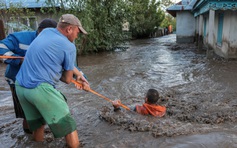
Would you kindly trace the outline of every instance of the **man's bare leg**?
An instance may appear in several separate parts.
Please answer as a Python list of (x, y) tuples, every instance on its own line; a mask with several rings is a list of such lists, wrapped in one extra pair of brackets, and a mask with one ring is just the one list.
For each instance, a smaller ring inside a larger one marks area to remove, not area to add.
[(42, 126), (34, 131), (33, 130), (33, 134), (34, 140), (39, 142), (44, 140), (44, 125), (42, 125)]
[(79, 144), (78, 134), (76, 130), (71, 133), (65, 136), (66, 141), (67, 145), (71, 148), (78, 148), (80, 143)]
[(26, 119), (23, 119), (22, 125), (23, 123), (23, 129), (25, 133), (32, 134), (32, 133), (29, 129), (29, 127), (27, 123)]

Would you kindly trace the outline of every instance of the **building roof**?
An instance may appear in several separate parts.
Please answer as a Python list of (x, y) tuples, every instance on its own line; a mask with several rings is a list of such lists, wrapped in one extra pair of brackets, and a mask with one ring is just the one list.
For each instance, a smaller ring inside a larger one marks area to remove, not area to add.
[(198, 0), (183, 0), (167, 8), (166, 11), (174, 17), (176, 17), (176, 12), (179, 11), (190, 11), (192, 10), (194, 6), (197, 1)]
[(224, 0), (220, 1), (212, 0), (199, 0), (196, 5), (195, 5), (193, 9), (194, 15), (195, 17), (208, 11), (211, 9), (214, 10), (237, 10), (237, 4), (236, 0)]
[(0, 7), (9, 8), (10, 6), (10, 4), (20, 5), (23, 8), (35, 8), (48, 7), (46, 3), (46, 0), (0, 0)]

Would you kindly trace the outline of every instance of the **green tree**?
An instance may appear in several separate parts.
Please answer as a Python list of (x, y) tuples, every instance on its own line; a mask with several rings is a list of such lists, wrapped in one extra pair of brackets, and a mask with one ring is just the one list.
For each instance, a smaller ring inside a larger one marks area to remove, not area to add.
[(84, 24), (88, 26), (87, 27), (90, 33), (87, 37), (86, 41), (87, 43), (85, 48), (90, 50), (91, 51), (95, 51), (112, 50), (114, 47), (119, 45), (124, 42), (125, 37), (123, 33), (122, 32), (122, 24), (125, 18), (125, 8), (124, 1), (122, 0), (88, 0), (87, 3), (86, 8), (81, 14), (84, 19)]
[(176, 30), (176, 19), (169, 14), (167, 13), (165, 16), (164, 20), (162, 22), (160, 27), (164, 27), (163, 28), (170, 26), (168, 25), (172, 25), (173, 32), (174, 31)]
[[(165, 17), (160, 26), (160, 27), (164, 27), (163, 28), (170, 26), (168, 25), (171, 25), (174, 32), (176, 29), (176, 19), (171, 16), (171, 15), (166, 12), (165, 15)], [(158, 0), (161, 2), (161, 6), (164, 10), (165, 12), (166, 10), (169, 6), (174, 5), (174, 2), (171, 0)]]
[(34, 15), (34, 12), (29, 9), (28, 9), (24, 7), (22, 2), (13, 2), (15, 3), (11, 2), (9, 3), (9, 7), (5, 2), (4, 0), (4, 2), (0, 2), (0, 19), (3, 20), (4, 23), (13, 22), (14, 22), (19, 25), (20, 23), (24, 24), (24, 19), (22, 19), (26, 16), (30, 16)]
[(168, 7), (174, 4), (175, 3), (171, 1), (173, 0), (159, 0), (161, 4), (161, 6), (164, 10)]
[(133, 37), (138, 38), (145, 38), (150, 36), (150, 34), (154, 32), (159, 27), (161, 23), (164, 18), (164, 13), (160, 8), (160, 3), (155, 0), (129, 0), (129, 4), (130, 14), (129, 21), (131, 24), (131, 29)]
[[(56, 1), (48, 0), (48, 5), (53, 6), (60, 5), (62, 9), (58, 10), (52, 8), (50, 11), (57, 12), (58, 17), (59, 16), (64, 13), (71, 13), (78, 17), (82, 23), (83, 26), (88, 33), (88, 35), (80, 35), (78, 39), (75, 41), (78, 49), (78, 54), (90, 52), (95, 52), (107, 50), (113, 50), (115, 47), (120, 45), (125, 42), (125, 36), (122, 32), (122, 24), (125, 19), (125, 4), (124, 0), (64, 0)], [(43, 9), (42, 12), (46, 13), (50, 10)]]
[(130, 25), (130, 30), (135, 37), (147, 37), (157, 29), (160, 25), (165, 16), (163, 11), (160, 8), (160, 3), (155, 0), (48, 0), (48, 6), (54, 6), (59, 5), (61, 9), (59, 10), (54, 8), (46, 10), (47, 9), (43, 9), (42, 12), (47, 13), (49, 10), (59, 15), (63, 13), (71, 13), (78, 17), (81, 21), (84, 28), (88, 31), (89, 35), (81, 35), (77, 41), (76, 39), (76, 44), (78, 48), (78, 53), (96, 52), (101, 51), (109, 50), (113, 50), (115, 47), (120, 46), (125, 42), (128, 37), (122, 30), (122, 24), (127, 21)]

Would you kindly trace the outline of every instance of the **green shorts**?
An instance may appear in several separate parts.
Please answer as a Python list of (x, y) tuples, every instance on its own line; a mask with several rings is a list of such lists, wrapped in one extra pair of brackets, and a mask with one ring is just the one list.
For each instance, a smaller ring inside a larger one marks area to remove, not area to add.
[(34, 131), (46, 123), (47, 123), (53, 134), (55, 138), (66, 136), (68, 134), (76, 130), (76, 123), (74, 119), (72, 117), (70, 113), (69, 108), (65, 100), (63, 95), (51, 85), (47, 83), (41, 83), (40, 85), (33, 89), (28, 89), (20, 86), (18, 82), (16, 82), (16, 91), (17, 95), (26, 117), (27, 122), (31, 131)]

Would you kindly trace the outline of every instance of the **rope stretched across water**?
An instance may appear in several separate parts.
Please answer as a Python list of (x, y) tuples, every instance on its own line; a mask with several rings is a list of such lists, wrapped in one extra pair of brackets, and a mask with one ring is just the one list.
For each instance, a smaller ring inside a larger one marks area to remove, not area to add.
[[(113, 101), (108, 98), (98, 93), (91, 89), (88, 90), (88, 91), (106, 100), (112, 103), (112, 102)], [(119, 103), (120, 106), (127, 110), (130, 110), (130, 108), (125, 105), (121, 103)], [(82, 84), (73, 79), (71, 82), (82, 87)]]
[[(108, 98), (102, 95), (91, 89), (88, 89), (90, 90), (86, 90), (106, 100), (107, 101), (111, 102), (112, 104), (112, 100), (111, 100)], [(0, 56), (0, 58), (5, 59), (22, 59), (25, 57), (11, 56)], [(127, 110), (130, 110), (130, 108), (125, 105), (121, 103), (119, 103), (120, 106)], [(73, 79), (72, 80), (71, 82), (82, 87), (82, 84)]]

